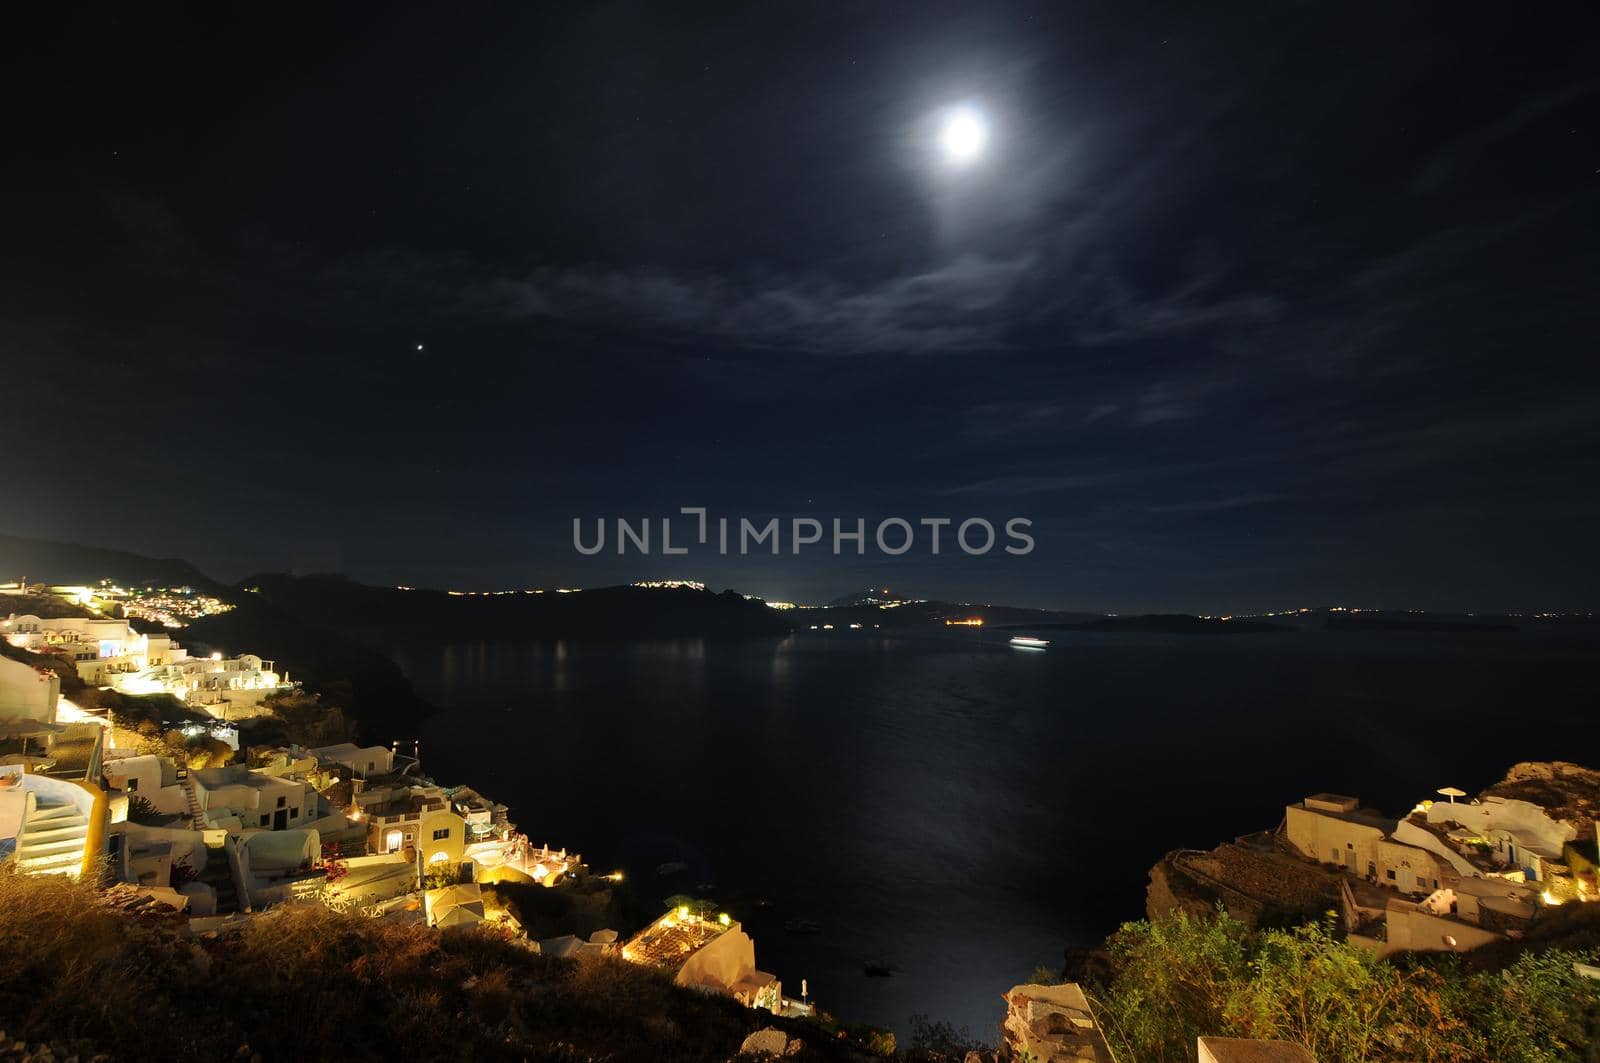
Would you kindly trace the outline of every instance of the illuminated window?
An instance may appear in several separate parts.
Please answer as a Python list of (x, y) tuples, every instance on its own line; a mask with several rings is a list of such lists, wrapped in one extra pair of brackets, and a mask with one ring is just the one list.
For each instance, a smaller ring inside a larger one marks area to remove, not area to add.
[(431, 864), (445, 862), (448, 858), (448, 854), (443, 851), (437, 851), (431, 855), (428, 862)]
[(403, 845), (404, 839), (403, 833), (399, 830), (390, 830), (386, 836), (386, 852), (392, 853), (400, 851)]

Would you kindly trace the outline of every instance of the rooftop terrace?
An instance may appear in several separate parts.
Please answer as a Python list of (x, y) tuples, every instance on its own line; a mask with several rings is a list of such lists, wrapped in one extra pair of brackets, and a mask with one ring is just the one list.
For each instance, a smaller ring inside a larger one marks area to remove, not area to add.
[(623, 958), (632, 962), (676, 971), (697, 951), (736, 925), (724, 915), (719, 919), (702, 919), (682, 907), (664, 915), (627, 942), (622, 949)]

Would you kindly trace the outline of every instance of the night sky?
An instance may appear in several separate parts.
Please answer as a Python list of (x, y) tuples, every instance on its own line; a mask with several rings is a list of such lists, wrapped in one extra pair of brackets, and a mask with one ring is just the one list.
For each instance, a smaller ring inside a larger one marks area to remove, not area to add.
[[(0, 241), (0, 530), (188, 558), (223, 579), (279, 568), (451, 588), (586, 586), (678, 574), (781, 599), (819, 602), (872, 583), (909, 594), (1078, 609), (1232, 611), (1319, 604), (1477, 609), (1571, 609), (1595, 606), (1600, 429), (1600, 17), (1579, 5), (1105, 4), (870, 5), (440, 5), (433, 8), (126, 5), (11, 36), (5, 236)], [(661, 517), (692, 504), (729, 516), (1032, 518), (1032, 556), (879, 556), (580, 558), (571, 545), (572, 518)], [(963, 164), (941, 154), (941, 123), (962, 106), (986, 123), (987, 143)]]

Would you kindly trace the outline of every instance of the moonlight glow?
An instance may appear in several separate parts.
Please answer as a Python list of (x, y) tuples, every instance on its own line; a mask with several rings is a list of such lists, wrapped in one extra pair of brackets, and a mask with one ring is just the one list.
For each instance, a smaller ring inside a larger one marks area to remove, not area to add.
[(982, 154), (988, 138), (988, 128), (980, 114), (970, 108), (961, 108), (950, 113), (945, 119), (940, 135), (940, 144), (947, 159), (958, 164), (971, 162)]

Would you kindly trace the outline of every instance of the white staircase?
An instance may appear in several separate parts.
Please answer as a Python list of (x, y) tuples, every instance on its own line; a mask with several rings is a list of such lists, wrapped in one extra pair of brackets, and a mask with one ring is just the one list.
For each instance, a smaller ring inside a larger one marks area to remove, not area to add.
[(16, 866), (22, 872), (40, 874), (66, 874), (76, 877), (81, 872), (89, 823), (76, 806), (70, 803), (47, 803), (40, 802), (26, 817), (15, 852)]

